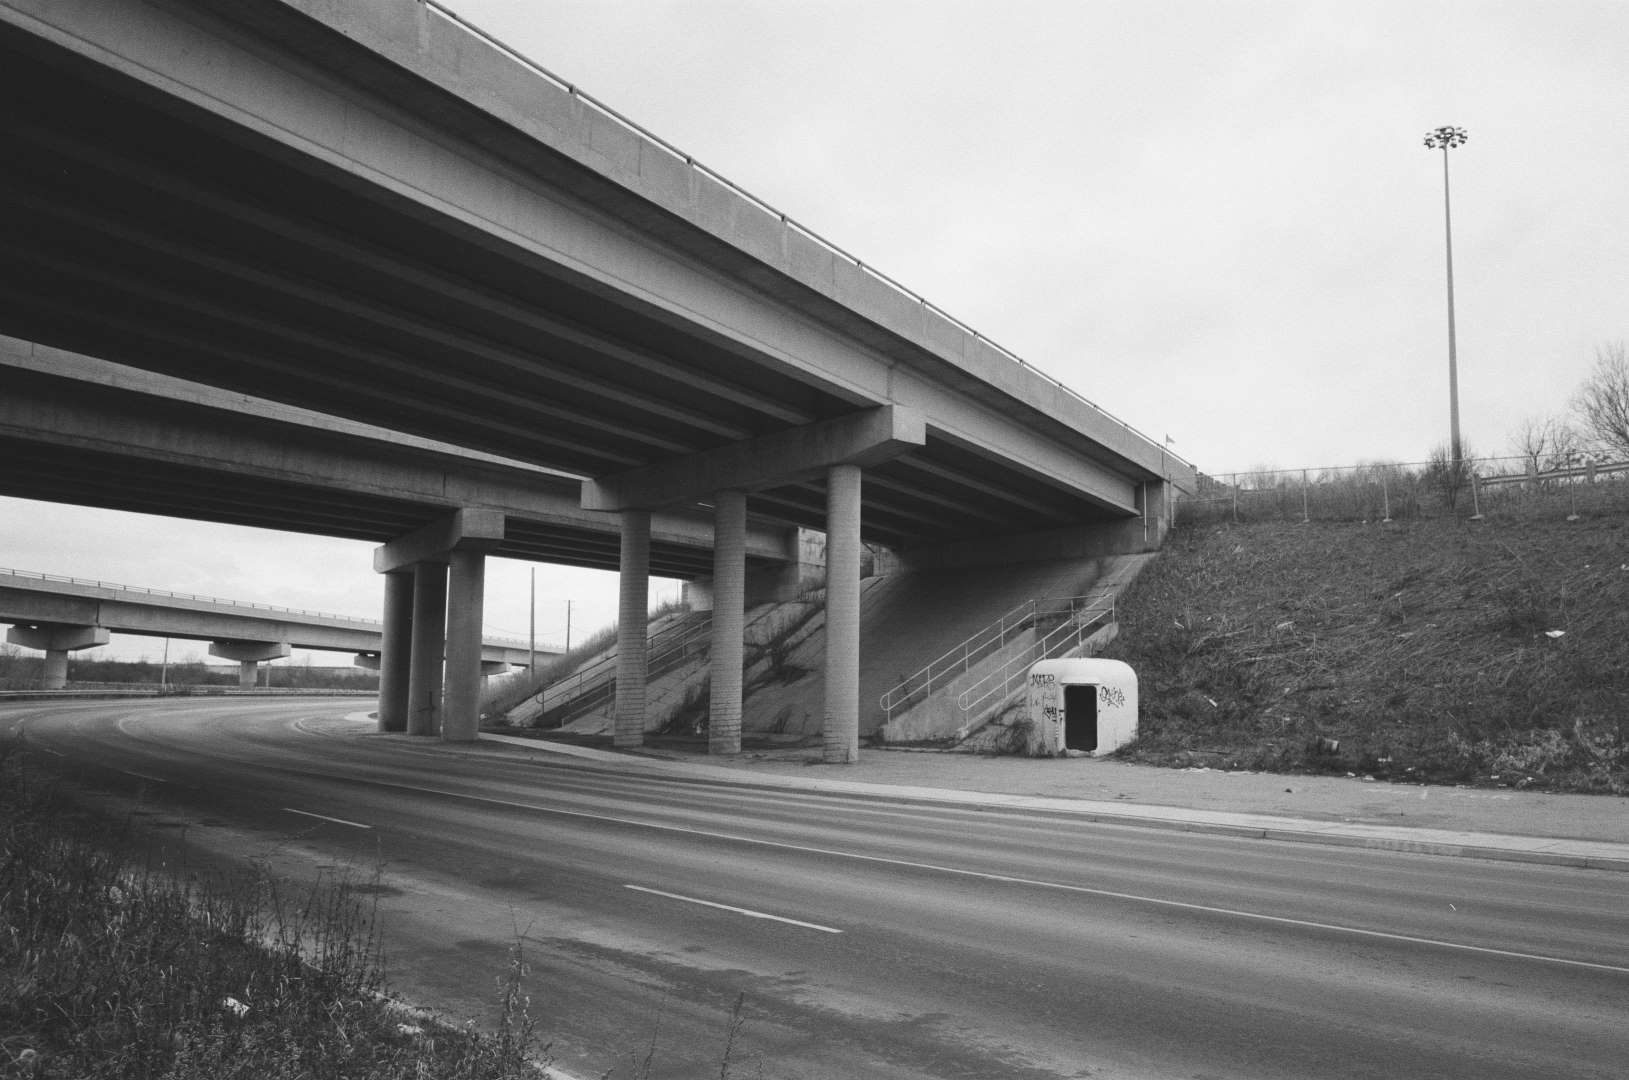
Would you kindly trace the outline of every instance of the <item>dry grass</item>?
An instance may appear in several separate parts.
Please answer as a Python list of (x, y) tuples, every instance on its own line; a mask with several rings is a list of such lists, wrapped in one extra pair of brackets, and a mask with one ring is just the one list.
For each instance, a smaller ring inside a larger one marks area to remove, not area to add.
[(299, 897), (288, 896), (277, 882), (257, 875), (231, 880), (149, 872), (129, 865), (111, 844), (106, 822), (80, 818), (38, 786), (37, 775), (15, 753), (0, 761), (0, 1077), (186, 1080), (353, 1080), (402, 1080), (429, 1076), (498, 1080), (542, 1077), (542, 1068), (529, 1060), (532, 1029), (518, 985), (524, 966), (517, 951), (505, 980), (503, 1020), (496, 1035), (445, 1027), (384, 997), (371, 911), (341, 882), (328, 882)]
[(1629, 638), (1629, 507), (1566, 521), (1570, 507), (1536, 499), (1477, 523), (1451, 517), (1407, 522), (1217, 525), (1181, 527), (1121, 605), (1122, 635), (1104, 654), (1131, 662), (1141, 678), (1142, 731), (1125, 756), (1145, 762), (1304, 771), (1350, 771), (1378, 776), (1539, 786), (1557, 790), (1629, 793), (1629, 666), (1622, 662), (1622, 643)]

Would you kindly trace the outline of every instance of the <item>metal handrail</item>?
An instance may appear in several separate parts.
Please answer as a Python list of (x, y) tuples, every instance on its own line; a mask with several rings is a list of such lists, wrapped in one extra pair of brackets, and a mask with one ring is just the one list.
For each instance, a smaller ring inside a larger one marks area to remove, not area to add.
[(957, 700), (958, 708), (965, 713), (971, 711), (999, 695), (1004, 701), (1011, 693), (1014, 680), (1021, 682), (1030, 665), (1041, 659), (1050, 659), (1078, 646), (1101, 623), (1114, 621), (1115, 608), (1112, 598), (1107, 605), (1086, 609), (1072, 616), (1069, 621), (1055, 628), (1011, 658), (999, 669), (961, 693)]
[[(556, 709), (563, 704), (579, 702), (583, 698), (608, 686), (613, 697), (616, 656), (614, 649), (587, 666), (546, 688), (541, 696), (554, 698)], [(686, 650), (700, 637), (710, 633), (712, 622), (711, 612), (698, 616), (685, 616), (672, 626), (664, 628), (647, 639), (647, 670), (660, 667), (676, 653)]]
[(914, 701), (931, 695), (935, 682), (967, 672), (974, 664), (1006, 646), (1008, 637), (1029, 630), (1044, 616), (1068, 613), (1072, 620), (1079, 610), (1093, 610), (1093, 603), (1111, 595), (1107, 590), (1078, 596), (1030, 599), (1002, 615), (999, 620), (981, 629), (880, 696), (879, 703), (886, 720), (891, 719), (892, 712)]
[[(0, 576), (4, 576), (106, 589), (138, 595), (161, 597), (251, 610), (262, 611), (341, 622), (371, 630), (383, 631), (383, 624), (375, 620), (326, 612), (305, 610), (255, 602), (241, 601), (161, 589), (134, 586), (111, 582), (8, 568), (0, 568)], [(525, 648), (530, 646), (528, 641), (513, 638), (483, 635), (483, 643)]]
[(1191, 468), (1193, 463), (1055, 378), (952, 315), (893, 278), (865, 262), (699, 161), (695, 158), (468, 21), (437, 0), (424, 0), (427, 9), (538, 74), (614, 123), (643, 138), (692, 169), (739, 196), (874, 279), (973, 337), (1009, 360), (1030, 371), (1074, 399)]

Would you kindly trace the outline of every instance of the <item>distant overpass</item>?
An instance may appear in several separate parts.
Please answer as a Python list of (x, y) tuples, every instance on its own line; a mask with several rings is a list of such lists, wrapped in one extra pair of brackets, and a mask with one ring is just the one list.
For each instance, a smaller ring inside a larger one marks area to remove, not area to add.
[[(60, 689), (65, 682), (68, 652), (107, 644), (111, 633), (210, 641), (210, 655), (240, 662), (240, 684), (253, 686), (259, 662), (285, 657), (295, 648), (356, 654), (358, 666), (375, 667), (382, 647), (383, 625), (350, 617), (0, 568), (0, 623), (13, 623), (7, 641), (46, 652), (45, 689)], [(482, 642), (482, 663), (488, 674), (531, 663), (533, 654), (526, 643), (494, 638)], [(559, 655), (555, 650), (536, 650), (538, 659)]]
[[(615, 522), (622, 587), (616, 742), (637, 745), (644, 725), (644, 617), (659, 514), (703, 512), (713, 523), (712, 730), (715, 750), (738, 750), (741, 639), (750, 520), (823, 530), (827, 568), (826, 759), (851, 762), (858, 749), (858, 572), (862, 540), (886, 545), (920, 566), (1151, 549), (1161, 542), (1173, 486), (1192, 487), (1193, 468), (1138, 432), (659, 139), (462, 23), (440, 4), (403, 0), (334, 4), (328, 0), (99, 0), (0, 0), (0, 134), (9, 156), (0, 178), (0, 331), (21, 342), (98, 358), (561, 473), (580, 483), (579, 507)], [(375, 568), (386, 575), (381, 725), (460, 741), (476, 737), (482, 559), (514, 540), (508, 512), (469, 502), (410, 525), (380, 548)], [(289, 476), (290, 500), (306, 495), (337, 531), (377, 504), (326, 486), (326, 476)], [(179, 464), (152, 493), (174, 492)]]

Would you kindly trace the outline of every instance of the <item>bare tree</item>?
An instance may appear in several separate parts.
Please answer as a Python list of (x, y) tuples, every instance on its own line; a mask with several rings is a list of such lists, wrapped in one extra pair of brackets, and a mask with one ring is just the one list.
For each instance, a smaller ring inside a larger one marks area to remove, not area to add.
[(1440, 444), (1432, 449), (1423, 477), (1425, 482), (1439, 491), (1450, 508), (1454, 508), (1461, 493), (1469, 489), (1479, 463), (1476, 455), (1471, 447), (1462, 440), (1457, 448), (1448, 443)]
[(1510, 435), (1510, 445), (1517, 455), (1525, 459), (1527, 471), (1535, 473), (1554, 467), (1577, 449), (1580, 440), (1574, 428), (1562, 418), (1552, 417), (1530, 417), (1522, 421)]
[(1589, 377), (1576, 393), (1572, 405), (1583, 434), (1595, 443), (1599, 449), (1615, 456), (1629, 457), (1629, 347), (1622, 339), (1597, 346), (1595, 366)]

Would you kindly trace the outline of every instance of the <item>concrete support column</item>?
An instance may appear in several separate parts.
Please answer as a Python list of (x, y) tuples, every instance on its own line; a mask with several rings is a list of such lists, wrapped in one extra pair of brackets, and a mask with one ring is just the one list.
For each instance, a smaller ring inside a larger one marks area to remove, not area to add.
[(253, 689), (257, 683), (259, 662), (288, 657), (292, 651), (286, 642), (214, 641), (209, 648), (210, 655), (229, 660), (236, 660), (239, 664), (239, 689)]
[(858, 761), (859, 675), (860, 622), (859, 611), (861, 492), (861, 469), (856, 465), (831, 466), (827, 474), (827, 571), (825, 689), (825, 705), (823, 735), (823, 760), (828, 763), (842, 763)]
[(715, 496), (715, 520), (712, 639), (710, 654), (709, 754), (735, 754), (740, 752), (743, 681), (746, 512), (746, 496), (742, 491), (719, 491)]
[(67, 680), (69, 649), (46, 649), (41, 684), (42, 689), (51, 690), (65, 689)]
[(391, 572), (383, 575), (385, 583), (382, 638), (379, 665), (380, 678), (378, 716), (378, 730), (385, 732), (404, 732), (407, 726), (410, 663), (414, 599), (414, 574), (410, 572)]
[(482, 685), (482, 639), (485, 551), (474, 547), (460, 547), (449, 553), (449, 579), (446, 618), (446, 682), (442, 705), (441, 732), (444, 742), (473, 742), (479, 735), (479, 708)]
[(613, 746), (634, 747), (642, 745), (645, 720), (647, 681), (647, 648), (650, 540), (650, 512), (645, 510), (624, 510), (620, 513), (621, 533), (618, 635)]
[(100, 627), (57, 624), (41, 624), (33, 626), (15, 625), (6, 633), (6, 640), (11, 643), (46, 652), (41, 689), (62, 690), (67, 684), (68, 652), (109, 644), (109, 631)]
[(438, 562), (421, 562), (415, 565), (411, 636), (408, 704), (405, 730), (407, 734), (425, 736), (439, 734), (441, 709), (445, 633), (447, 566)]

